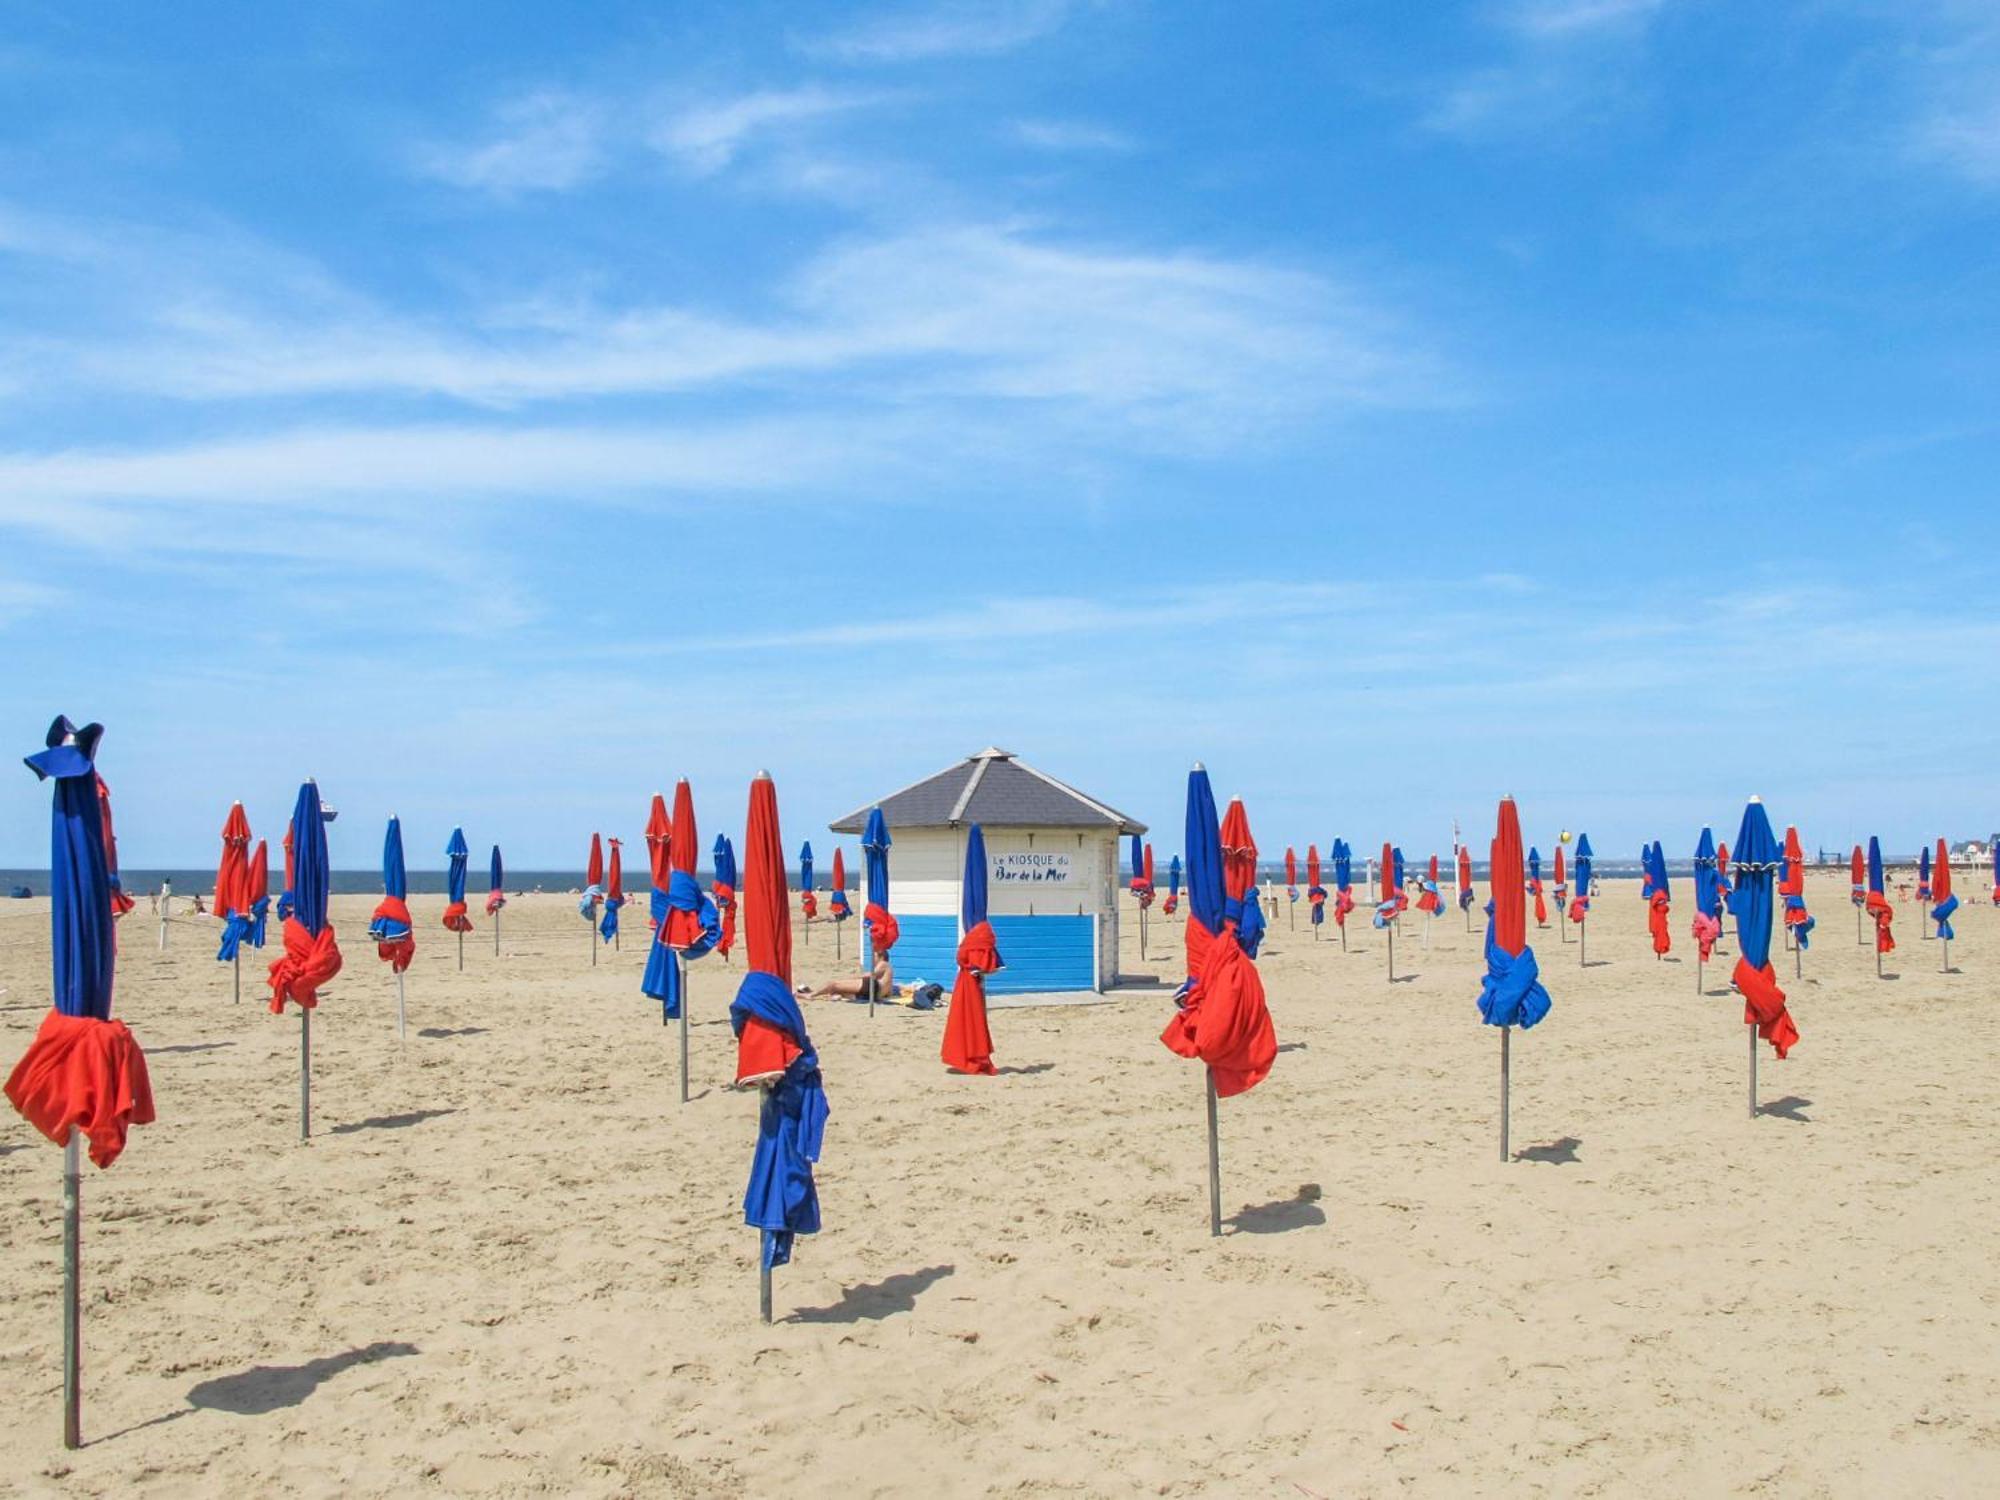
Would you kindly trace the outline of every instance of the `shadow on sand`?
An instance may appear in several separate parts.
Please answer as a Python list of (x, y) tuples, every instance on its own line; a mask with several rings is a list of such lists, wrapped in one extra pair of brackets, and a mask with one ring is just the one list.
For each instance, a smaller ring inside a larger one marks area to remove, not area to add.
[(457, 1113), (456, 1109), (415, 1110), (402, 1114), (371, 1117), (360, 1121), (344, 1123), (331, 1127), (329, 1134), (353, 1133), (373, 1129), (396, 1129), (407, 1128), (440, 1117)]
[(238, 1374), (201, 1382), (188, 1390), (187, 1399), (192, 1407), (244, 1415), (261, 1415), (302, 1404), (322, 1383), (352, 1367), (397, 1357), (415, 1356), (419, 1350), (408, 1342), (379, 1341), (368, 1346), (293, 1366), (258, 1366)]
[(1292, 1198), (1254, 1206), (1245, 1206), (1223, 1223), (1234, 1233), (1273, 1234), (1324, 1225), (1327, 1217), (1318, 1202), (1322, 1192), (1317, 1184), (1307, 1184)]
[(1550, 1143), (1529, 1147), (1515, 1153), (1515, 1160), (1559, 1165), (1574, 1164), (1579, 1161), (1578, 1150), (1581, 1144), (1580, 1138), (1566, 1136)]
[(876, 1283), (867, 1283), (845, 1288), (839, 1302), (829, 1307), (796, 1309), (787, 1321), (810, 1323), (849, 1323), (880, 1320), (894, 1315), (913, 1311), (917, 1297), (937, 1282), (955, 1273), (955, 1265), (937, 1265), (914, 1272), (891, 1275)]

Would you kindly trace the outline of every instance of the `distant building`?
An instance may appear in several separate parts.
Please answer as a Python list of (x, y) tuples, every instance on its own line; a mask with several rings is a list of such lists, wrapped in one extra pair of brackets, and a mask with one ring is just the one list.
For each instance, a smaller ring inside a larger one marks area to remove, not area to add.
[(860, 835), (871, 809), (879, 806), (890, 833), (890, 908), (901, 934), (893, 955), (899, 982), (919, 977), (948, 984), (955, 973), (966, 829), (980, 824), (987, 852), (989, 915), (1006, 967), (986, 983), (990, 994), (1108, 989), (1117, 979), (1121, 836), (1146, 832), (1146, 826), (997, 748), (988, 748), (924, 780), (869, 803), (829, 825), (836, 834)]

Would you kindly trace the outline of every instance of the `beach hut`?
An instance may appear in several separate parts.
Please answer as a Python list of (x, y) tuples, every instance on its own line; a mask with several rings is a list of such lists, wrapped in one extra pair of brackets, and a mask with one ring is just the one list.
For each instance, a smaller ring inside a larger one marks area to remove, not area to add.
[(829, 826), (836, 834), (860, 834), (872, 808), (880, 807), (893, 840), (894, 879), (890, 903), (901, 932), (894, 953), (899, 983), (919, 977), (943, 982), (956, 972), (965, 838), (970, 825), (981, 824), (987, 849), (988, 913), (1007, 967), (986, 980), (989, 995), (1103, 990), (1117, 982), (1121, 836), (1146, 833), (1147, 826), (997, 748), (988, 748), (917, 783), (867, 804)]

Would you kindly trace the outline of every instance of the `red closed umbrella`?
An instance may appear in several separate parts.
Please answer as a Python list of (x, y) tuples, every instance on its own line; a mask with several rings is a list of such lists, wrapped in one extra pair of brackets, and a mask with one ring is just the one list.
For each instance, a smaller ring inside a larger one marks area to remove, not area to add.
[[(751, 974), (772, 975), (788, 993), (792, 984), (792, 949), (788, 905), (788, 885), (784, 867), (775, 785), (768, 773), (762, 773), (751, 783), (745, 837), (740, 902), (746, 961)], [(765, 1083), (781, 1076), (801, 1051), (795, 1038), (773, 1023), (753, 1014), (745, 1017), (739, 1034), (736, 1079), (738, 1086)]]

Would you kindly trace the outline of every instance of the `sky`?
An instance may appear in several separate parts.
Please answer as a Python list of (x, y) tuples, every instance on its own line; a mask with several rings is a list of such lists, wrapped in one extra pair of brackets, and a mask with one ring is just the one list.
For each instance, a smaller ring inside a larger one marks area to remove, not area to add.
[[(340, 808), (335, 864), (372, 864), (386, 814), (402, 815), (413, 867), (438, 867), (453, 823), (521, 868), (579, 865), (591, 829), (638, 839), (650, 793), (690, 777), (706, 830), (740, 828), (751, 775), (776, 776), (789, 847), (870, 800), (994, 743), (1178, 838), (1189, 762), (1244, 799), (1261, 843), (1448, 848), (1454, 818), (1482, 846), (1501, 792), (1518, 796), (1531, 839), (1581, 827), (1604, 853), (1733, 827), (1752, 792), (1814, 843), (1982, 836), (2000, 824), (1987, 758), (2000, 735), (2000, 15), (1975, 0), (1590, 0), (882, 3), (75, 5), (12, 4), (0, 41), (0, 710), (24, 755), (56, 712), (100, 721), (127, 866), (210, 861), (231, 798), (274, 837), (305, 774)], [(47, 797), (23, 770), (0, 802), (0, 866), (45, 862)]]

